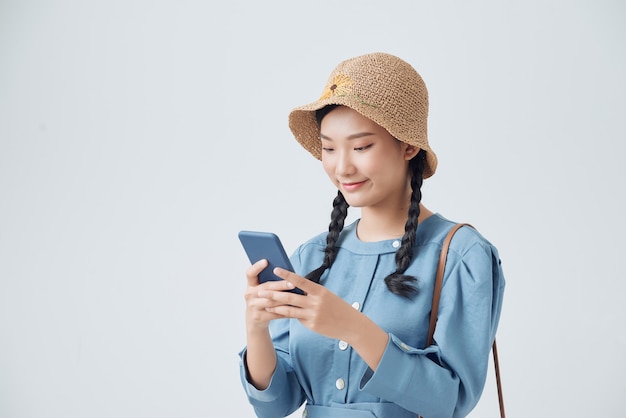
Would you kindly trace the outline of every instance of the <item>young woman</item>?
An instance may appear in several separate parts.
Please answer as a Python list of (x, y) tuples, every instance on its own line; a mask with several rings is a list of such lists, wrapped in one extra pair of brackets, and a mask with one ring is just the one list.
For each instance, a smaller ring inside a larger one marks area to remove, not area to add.
[[(457, 232), (450, 246), (433, 345), (426, 346), (436, 268), (443, 240), (454, 223), (422, 205), (421, 181), (434, 173), (438, 162), (427, 141), (428, 92), (420, 76), (409, 64), (391, 54), (373, 53), (342, 61), (331, 74), (321, 99), (291, 111), (288, 122), (295, 137), (321, 164), (337, 190), (328, 231), (302, 244), (291, 257), (295, 273), (276, 269), (283, 281), (258, 284), (258, 274), (268, 265), (264, 259), (247, 269), (246, 312), (247, 347), (241, 352), (241, 381), (258, 417), (286, 417), (306, 402), (305, 416), (309, 418), (355, 417), (406, 418), (465, 417), (477, 403), (485, 382), (488, 360), (500, 315), (504, 281), (497, 250), (475, 230), (465, 227)], [(361, 218), (344, 228), (348, 206), (361, 208)], [(296, 287), (304, 291), (305, 296), (283, 291)]]

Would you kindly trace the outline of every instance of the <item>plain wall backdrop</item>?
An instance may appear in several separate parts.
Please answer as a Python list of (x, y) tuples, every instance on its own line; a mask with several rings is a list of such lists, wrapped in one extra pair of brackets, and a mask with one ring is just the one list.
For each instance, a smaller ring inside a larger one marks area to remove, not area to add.
[[(290, 253), (300, 243), (327, 228), (334, 191), (319, 164), (294, 141), (286, 124), (289, 109), (317, 99), (331, 70), (343, 59), (373, 51), (390, 52), (410, 62), (424, 77), (430, 93), (429, 139), (440, 160), (438, 172), (424, 183), (424, 204), (449, 218), (474, 224), (499, 249), (508, 283), (498, 336), (506, 406), (510, 417), (626, 417), (626, 310), (623, 262), (626, 225), (624, 150), (626, 105), (626, 7), (622, 1), (448, 1), (298, 1), (0, 0), (0, 418), (254, 417), (240, 385), (237, 354), (244, 344), (244, 271), (248, 264), (236, 236), (240, 228), (276, 231)], [(497, 417), (496, 390), (490, 373), (484, 395), (472, 417)]]

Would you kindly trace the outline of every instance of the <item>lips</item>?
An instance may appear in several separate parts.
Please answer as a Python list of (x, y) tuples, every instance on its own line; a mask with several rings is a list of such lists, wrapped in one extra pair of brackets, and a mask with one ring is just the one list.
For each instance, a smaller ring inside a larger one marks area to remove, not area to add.
[(357, 182), (345, 182), (347, 183), (342, 182), (341, 185), (344, 190), (350, 192), (350, 191), (354, 191), (358, 189), (364, 184), (366, 183), (366, 179), (365, 181)]

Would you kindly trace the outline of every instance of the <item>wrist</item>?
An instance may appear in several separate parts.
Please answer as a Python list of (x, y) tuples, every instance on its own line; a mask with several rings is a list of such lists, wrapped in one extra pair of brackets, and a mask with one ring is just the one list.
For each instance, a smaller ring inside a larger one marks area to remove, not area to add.
[(372, 370), (376, 369), (383, 355), (389, 340), (389, 336), (387, 332), (381, 328), (368, 317), (361, 313), (362, 317), (354, 331), (346, 340), (368, 365)]
[(246, 334), (250, 337), (268, 336), (269, 334), (269, 324), (262, 325), (258, 324), (248, 324), (246, 328)]

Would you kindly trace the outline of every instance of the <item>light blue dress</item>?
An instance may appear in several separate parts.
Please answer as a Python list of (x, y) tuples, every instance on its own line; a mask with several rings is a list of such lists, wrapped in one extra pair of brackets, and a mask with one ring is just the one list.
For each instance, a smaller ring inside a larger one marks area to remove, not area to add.
[[(423, 416), (429, 418), (466, 416), (477, 403), (484, 387), (489, 357), (500, 315), (505, 282), (497, 249), (472, 228), (464, 227), (457, 231), (450, 246), (441, 297), (434, 345), (426, 346), (435, 274), (443, 240), (454, 223), (435, 213), (418, 226), (413, 260), (406, 273), (418, 278), (419, 295), (409, 300), (389, 292), (383, 279), (395, 269), (395, 254), (400, 241), (362, 242), (356, 236), (356, 222), (344, 228), (337, 244), (339, 248), (334, 265), (321, 277), (321, 284), (364, 313), (389, 334), (389, 341), (376, 371), (371, 370), (355, 351), (343, 341), (327, 338), (308, 330), (296, 320), (289, 319), (272, 321), (270, 330), (278, 356), (278, 363), (268, 388), (257, 391), (246, 378), (245, 349), (241, 351), (241, 379), (249, 400), (259, 418), (285, 417), (307, 402), (305, 415), (309, 418), (356, 417), (398, 418)], [(291, 257), (296, 273), (304, 275), (321, 265), (325, 244), (325, 232), (301, 245)]]

